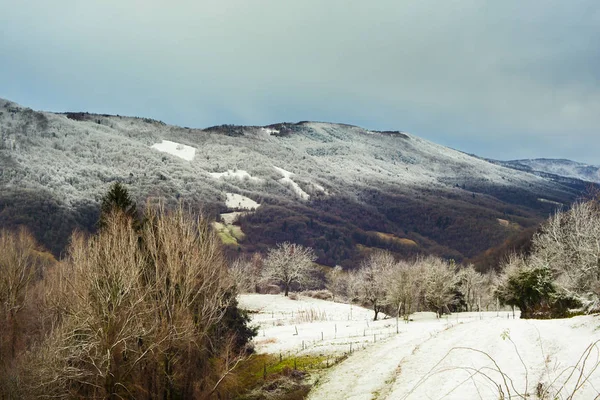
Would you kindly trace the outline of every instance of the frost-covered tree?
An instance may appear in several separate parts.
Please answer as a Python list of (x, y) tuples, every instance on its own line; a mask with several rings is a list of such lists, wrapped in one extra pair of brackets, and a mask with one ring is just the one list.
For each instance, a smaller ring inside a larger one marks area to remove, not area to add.
[(576, 203), (570, 210), (559, 212), (550, 217), (533, 240), (533, 251), (528, 263), (549, 267), (555, 275), (558, 285), (569, 293), (579, 297), (586, 303), (598, 303), (600, 298), (600, 205), (597, 200)]
[(312, 274), (315, 269), (314, 262), (317, 258), (312, 248), (303, 246), (298, 244), (294, 244), (287, 242), (277, 244), (277, 247), (270, 250), (264, 262), (263, 276), (265, 280), (273, 282), (284, 286), (284, 296), (288, 296), (290, 290), (293, 284), (305, 285), (310, 279)]
[(467, 311), (473, 311), (476, 309), (480, 312), (481, 299), (485, 292), (486, 287), (485, 283), (486, 281), (484, 275), (476, 271), (473, 265), (468, 265), (460, 270), (458, 274), (458, 283), (457, 288), (460, 294), (461, 294), (466, 305)]
[(259, 284), (261, 277), (263, 265), (263, 260), (260, 254), (256, 253), (250, 259), (242, 257), (238, 258), (231, 263), (229, 270), (232, 277), (235, 282), (239, 292), (244, 293), (257, 292), (259, 288)]
[(329, 272), (327, 279), (327, 289), (329, 289), (333, 295), (333, 299), (343, 297), (347, 297), (348, 293), (347, 294), (348, 283), (347, 274), (343, 270), (341, 266), (337, 265)]
[(453, 261), (448, 262), (436, 257), (428, 257), (420, 261), (424, 266), (423, 289), (423, 299), (426, 307), (432, 311), (435, 311), (440, 318), (444, 312), (448, 311), (448, 307), (453, 300), (457, 282), (456, 266)]
[(387, 283), (396, 263), (395, 259), (391, 253), (387, 251), (379, 251), (369, 255), (362, 263), (357, 275), (360, 295), (361, 300), (372, 308), (374, 312), (374, 321), (378, 319), (378, 314), (385, 309), (388, 304), (389, 300), (387, 293)]
[(557, 291), (554, 284), (551, 270), (546, 266), (529, 263), (523, 256), (512, 255), (505, 264), (503, 273), (500, 277), (496, 291), (500, 303), (520, 308), (522, 318), (528, 318), (545, 314), (548, 316), (554, 316), (550, 311), (553, 307)]
[(409, 315), (413, 312), (413, 309), (419, 299), (419, 295), (421, 291), (423, 271), (422, 267), (419, 263), (402, 261), (395, 265), (394, 269), (390, 273), (386, 283), (386, 294), (388, 298), (388, 303), (394, 309), (397, 317), (403, 316), (407, 320)]

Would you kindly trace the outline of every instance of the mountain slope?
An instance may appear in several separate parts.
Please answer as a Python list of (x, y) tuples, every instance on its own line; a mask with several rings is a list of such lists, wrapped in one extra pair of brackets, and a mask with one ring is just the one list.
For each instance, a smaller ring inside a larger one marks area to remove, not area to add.
[(541, 158), (539, 159), (528, 159), (507, 161), (499, 163), (510, 168), (537, 173), (554, 175), (569, 178), (596, 183), (600, 183), (600, 167), (576, 162), (570, 160)]
[(500, 166), (401, 132), (379, 132), (348, 125), (310, 122), (276, 124), (265, 127), (218, 126), (201, 130), (171, 126), (151, 119), (78, 113), (60, 114), (34, 111), (0, 99), (0, 226), (28, 225), (40, 240), (57, 254), (64, 250), (72, 228), (93, 229), (97, 217), (99, 200), (114, 180), (125, 182), (138, 202), (160, 198), (170, 204), (182, 200), (216, 218), (223, 214), (223, 235), (235, 251), (263, 250), (277, 242), (288, 240), (315, 247), (321, 263), (330, 265), (341, 264), (351, 268), (370, 248), (387, 248), (404, 256), (422, 253), (433, 253), (459, 260), (475, 256), (546, 217), (557, 205), (569, 204), (586, 186), (580, 181), (558, 182), (528, 173)]

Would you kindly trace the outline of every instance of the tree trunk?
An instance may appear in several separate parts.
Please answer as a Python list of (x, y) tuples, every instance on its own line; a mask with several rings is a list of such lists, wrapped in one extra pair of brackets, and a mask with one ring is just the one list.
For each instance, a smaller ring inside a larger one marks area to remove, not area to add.
[(288, 284), (285, 284), (284, 292), (284, 296), (287, 297), (288, 297), (289, 289), (289, 288)]

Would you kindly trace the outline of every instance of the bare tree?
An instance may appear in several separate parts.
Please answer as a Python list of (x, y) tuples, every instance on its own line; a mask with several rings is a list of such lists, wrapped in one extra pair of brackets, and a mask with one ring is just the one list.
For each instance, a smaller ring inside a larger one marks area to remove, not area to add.
[(431, 256), (419, 261), (424, 265), (424, 298), (425, 305), (431, 310), (436, 312), (439, 318), (448, 309), (448, 305), (452, 302), (457, 281), (456, 267), (453, 261), (448, 262), (436, 257)]
[(234, 260), (231, 264), (229, 270), (233, 280), (235, 282), (239, 292), (243, 293), (258, 292), (259, 290), (259, 285), (262, 273), (263, 263), (262, 256), (258, 253), (256, 253), (249, 259), (245, 257), (240, 257)]
[(358, 279), (360, 294), (362, 301), (370, 306), (374, 311), (374, 320), (377, 320), (379, 313), (384, 310), (389, 300), (387, 293), (387, 282), (395, 266), (396, 262), (392, 254), (387, 251), (379, 251), (369, 255), (362, 263), (357, 275)]
[(483, 284), (486, 282), (484, 275), (476, 271), (473, 265), (471, 264), (459, 270), (457, 280), (458, 278), (457, 287), (458, 291), (462, 294), (464, 300), (468, 311), (472, 311), (476, 309), (480, 312), (482, 296), (485, 294), (486, 285)]
[(576, 203), (570, 210), (555, 213), (542, 227), (540, 233), (535, 236), (533, 242), (533, 250), (529, 262), (541, 266), (546, 266), (552, 269), (556, 275), (559, 286), (566, 290), (570, 293), (579, 297), (586, 303), (598, 303), (600, 296), (600, 205), (596, 200), (586, 202)]
[(21, 228), (14, 232), (0, 229), (0, 333), (0, 360), (13, 359), (16, 355), (18, 338), (24, 336), (20, 329), (21, 320), (20, 315), (27, 305), (30, 290), (33, 285), (36, 274), (41, 275), (43, 267), (46, 263), (42, 253), (37, 250), (37, 244), (34, 238), (25, 229)]
[(264, 262), (263, 277), (267, 280), (283, 285), (284, 289), (284, 295), (287, 296), (293, 284), (298, 284), (302, 285), (308, 282), (314, 269), (314, 262), (317, 258), (312, 249), (301, 245), (285, 242), (277, 245), (277, 247), (270, 250)]
[[(179, 208), (172, 213), (160, 208), (149, 208), (143, 230), (135, 231), (133, 219), (118, 211), (108, 216), (99, 234), (88, 238), (80, 234), (74, 234), (68, 257), (60, 267), (53, 287), (51, 304), (57, 308), (56, 327), (46, 341), (30, 355), (28, 375), (32, 392), (57, 397), (82, 398), (144, 398), (152, 394), (169, 399), (179, 396), (187, 398), (205, 398), (216, 391), (234, 366), (234, 339), (227, 337), (227, 330), (219, 325), (235, 296), (219, 241), (204, 218), (194, 218)], [(210, 359), (218, 359), (223, 350), (227, 355), (222, 363), (212, 363)]]
[(347, 297), (347, 290), (348, 284), (347, 273), (344, 272), (341, 266), (337, 265), (329, 272), (327, 283), (327, 289), (330, 290), (333, 295), (333, 299), (335, 302), (336, 297), (340, 298)]
[(399, 261), (391, 272), (385, 284), (387, 288), (388, 303), (395, 309), (397, 319), (402, 315), (407, 322), (409, 316), (413, 311), (414, 306), (418, 302), (421, 289), (422, 281), (421, 277), (423, 276), (421, 264), (415, 262)]

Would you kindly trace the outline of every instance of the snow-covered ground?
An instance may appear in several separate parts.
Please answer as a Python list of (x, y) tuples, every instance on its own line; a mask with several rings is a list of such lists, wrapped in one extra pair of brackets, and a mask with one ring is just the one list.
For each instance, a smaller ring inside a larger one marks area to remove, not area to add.
[[(253, 322), (259, 325), (259, 332), (255, 340), (257, 352), (289, 355), (304, 354), (338, 355), (344, 353), (350, 353), (348, 358), (325, 372), (311, 392), (309, 399), (499, 399), (499, 384), (505, 395), (535, 397), (537, 391), (549, 390), (553, 396), (566, 381), (565, 389), (555, 398), (567, 398), (578, 384), (580, 372), (574, 368), (578, 363), (586, 376), (600, 361), (600, 348), (593, 347), (584, 367), (579, 360), (586, 349), (600, 338), (600, 320), (594, 316), (584, 316), (561, 320), (521, 320), (508, 312), (458, 313), (438, 320), (433, 313), (416, 313), (408, 324), (400, 322), (398, 326), (393, 318), (372, 322), (373, 312), (361, 307), (304, 297), (294, 300), (278, 295), (241, 295), (239, 305), (252, 311)], [(588, 383), (581, 384), (574, 399), (592, 399), (599, 395), (600, 374), (593, 372)]]
[(278, 181), (280, 182), (289, 185), (297, 196), (307, 201), (310, 197), (305, 191), (301, 189), (299, 185), (294, 181), (290, 177), (295, 174), (288, 171), (278, 167), (274, 166), (275, 170), (282, 174), (283, 178)]
[(247, 179), (251, 181), (258, 182), (262, 181), (260, 178), (254, 177), (244, 170), (229, 170), (219, 173), (209, 173), (210, 176), (216, 179), (227, 178), (234, 178), (242, 180)]
[(260, 204), (249, 198), (242, 195), (237, 194), (233, 193), (226, 193), (226, 206), (232, 209), (254, 210), (260, 206)]
[(188, 161), (192, 161), (195, 156), (196, 149), (193, 147), (175, 142), (166, 140), (161, 140), (163, 142), (154, 144), (150, 147), (159, 151), (164, 152), (178, 157)]

